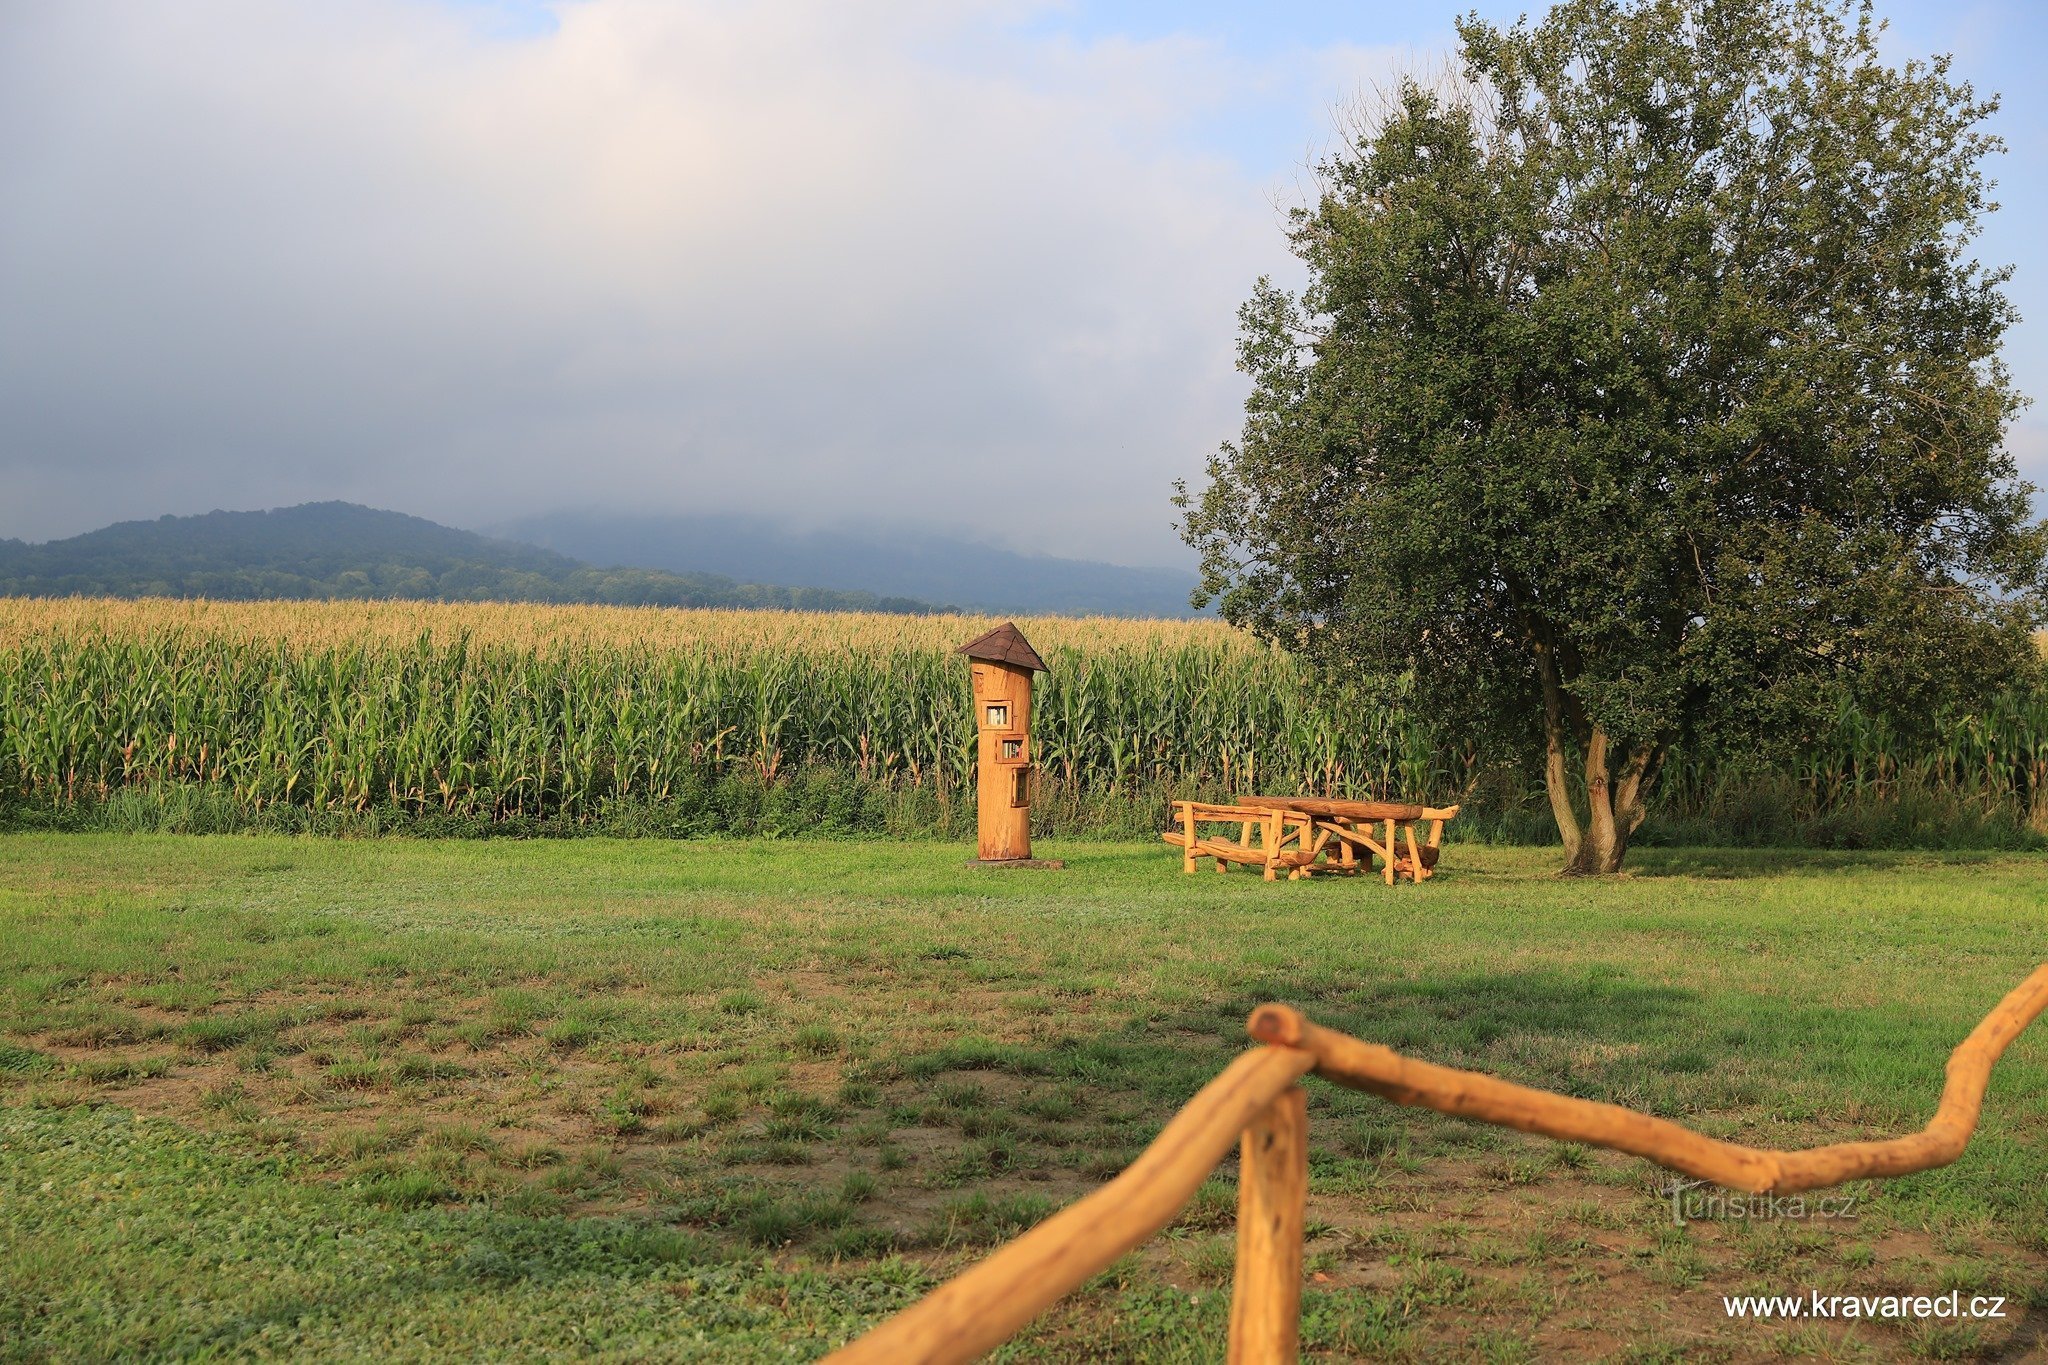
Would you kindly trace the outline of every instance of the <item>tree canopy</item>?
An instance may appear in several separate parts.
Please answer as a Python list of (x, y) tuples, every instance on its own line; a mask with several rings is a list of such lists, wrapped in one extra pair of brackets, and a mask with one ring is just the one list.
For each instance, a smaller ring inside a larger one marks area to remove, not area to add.
[(1970, 246), (1989, 203), (1990, 101), (1953, 79), (1946, 59), (1887, 65), (1871, 8), (1826, 0), (1567, 0), (1535, 24), (1460, 23), (1461, 73), (1432, 87), (1409, 80), (1321, 170), (1319, 200), (1293, 214), (1289, 236), (1309, 280), (1298, 296), (1263, 279), (1241, 311), (1240, 365), (1253, 380), (1242, 437), (1213, 456), (1204, 489), (1181, 489), (1182, 528), (1226, 617), (1331, 669), (1416, 673), (1417, 696), (1493, 752), (1540, 762), (1571, 872), (1616, 871), (1673, 744), (1770, 745), (1848, 693), (1891, 710), (1931, 709), (2009, 679), (2033, 657), (2026, 631), (2040, 619), (2048, 542), (2002, 438), (2021, 401), (1998, 354), (2014, 310)]

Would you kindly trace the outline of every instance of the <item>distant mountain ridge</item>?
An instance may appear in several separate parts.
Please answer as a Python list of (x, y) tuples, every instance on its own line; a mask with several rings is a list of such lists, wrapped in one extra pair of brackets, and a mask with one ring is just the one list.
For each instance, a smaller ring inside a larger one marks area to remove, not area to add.
[(597, 568), (555, 551), (460, 530), (417, 517), (340, 502), (322, 502), (266, 511), (223, 512), (120, 523), (70, 538), (37, 544), (0, 539), (0, 595), (34, 596), (203, 597), (223, 599), (401, 598), (452, 601), (520, 601), (622, 605), (926, 612), (938, 609), (923, 601), (868, 592), (744, 583), (715, 573), (680, 573), (618, 565)]
[(954, 603), (971, 610), (1011, 614), (1099, 614), (1148, 617), (1196, 616), (1188, 600), (1199, 579), (1192, 571), (1174, 568), (1141, 568), (1002, 550), (939, 531), (847, 530), (793, 531), (762, 518), (698, 515), (671, 516), (566, 512), (530, 517), (492, 527), (492, 531), (601, 565), (639, 564), (679, 573), (714, 572), (765, 582), (829, 582), (840, 587)]

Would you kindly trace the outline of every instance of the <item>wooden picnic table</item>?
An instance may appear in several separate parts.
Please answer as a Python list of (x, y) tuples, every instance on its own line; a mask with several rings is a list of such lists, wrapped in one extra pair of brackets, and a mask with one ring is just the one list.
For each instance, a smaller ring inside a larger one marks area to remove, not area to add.
[[(1233, 861), (1262, 866), (1266, 880), (1275, 880), (1284, 867), (1290, 880), (1326, 874), (1353, 875), (1372, 872), (1375, 857), (1382, 861), (1381, 876), (1390, 886), (1403, 874), (1416, 883), (1434, 874), (1444, 823), (1456, 815), (1459, 807), (1434, 808), (1415, 804), (1257, 795), (1235, 798), (1229, 804), (1174, 802), (1177, 828), (1161, 833), (1162, 840), (1182, 848), (1184, 872), (1194, 872), (1199, 857), (1211, 857), (1220, 873)], [(1198, 824), (1239, 823), (1239, 836), (1235, 841), (1199, 832)], [(1415, 826), (1424, 821), (1430, 826), (1426, 842), (1417, 842)]]

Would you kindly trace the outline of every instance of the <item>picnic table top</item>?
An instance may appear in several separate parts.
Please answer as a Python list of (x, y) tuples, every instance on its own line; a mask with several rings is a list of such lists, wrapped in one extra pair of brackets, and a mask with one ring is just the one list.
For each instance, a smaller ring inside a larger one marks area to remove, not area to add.
[(1275, 808), (1332, 819), (1374, 821), (1394, 820), (1403, 822), (1424, 819), (1429, 808), (1420, 805), (1307, 797), (1247, 796), (1233, 799), (1233, 804), (1258, 808)]

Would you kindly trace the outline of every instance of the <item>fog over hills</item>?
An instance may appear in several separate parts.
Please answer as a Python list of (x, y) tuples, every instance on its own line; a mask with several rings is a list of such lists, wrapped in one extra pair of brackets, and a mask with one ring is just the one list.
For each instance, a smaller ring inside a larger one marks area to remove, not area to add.
[(902, 528), (793, 530), (765, 518), (703, 515), (625, 515), (588, 512), (563, 512), (511, 521), (490, 528), (494, 533), (548, 548), (597, 565), (639, 565), (679, 573), (710, 572), (758, 582), (802, 582), (949, 603), (986, 612), (1182, 617), (1196, 614), (1187, 600), (1198, 579), (1186, 569), (1137, 567), (1014, 552), (936, 530)]
[(1018, 553), (935, 532), (792, 531), (762, 519), (556, 514), (502, 526), (489, 536), (400, 513), (340, 502), (321, 502), (265, 511), (224, 511), (119, 523), (77, 536), (39, 543), (0, 539), (0, 595), (212, 597), (226, 600), (348, 598), (522, 601), (666, 606), (917, 612), (948, 608), (989, 612), (1186, 617), (1195, 576), (1183, 569), (1130, 567)]

